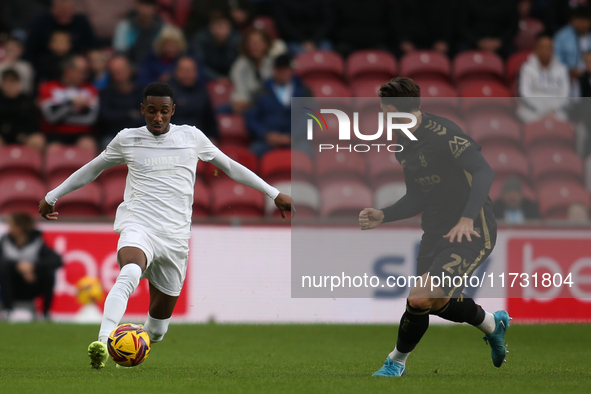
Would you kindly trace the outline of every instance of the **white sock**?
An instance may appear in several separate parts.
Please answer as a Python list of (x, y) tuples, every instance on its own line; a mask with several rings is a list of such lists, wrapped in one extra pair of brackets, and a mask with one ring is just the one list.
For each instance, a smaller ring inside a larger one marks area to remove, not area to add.
[(148, 314), (148, 318), (144, 325), (144, 329), (148, 334), (150, 338), (151, 342), (160, 342), (163, 338), (168, 329), (171, 318), (165, 319), (156, 319), (152, 317)]
[(99, 333), (99, 341), (106, 343), (109, 335), (119, 324), (126, 310), (129, 297), (138, 286), (142, 273), (142, 269), (136, 264), (127, 264), (121, 270), (114, 285), (110, 291), (105, 301), (102, 321)]
[(490, 334), (495, 331), (496, 326), (494, 316), (493, 314), (485, 311), (485, 316), (484, 320), (480, 325), (476, 326), (481, 331), (486, 334)]
[(405, 365), (406, 360), (410, 354), (410, 352), (406, 353), (399, 352), (396, 347), (389, 355), (389, 358), (393, 361), (402, 365)]

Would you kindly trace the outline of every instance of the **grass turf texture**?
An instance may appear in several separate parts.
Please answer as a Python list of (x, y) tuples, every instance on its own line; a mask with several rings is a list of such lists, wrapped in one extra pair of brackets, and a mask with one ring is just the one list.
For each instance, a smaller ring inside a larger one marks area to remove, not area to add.
[(148, 359), (139, 367), (118, 369), (110, 359), (104, 370), (90, 370), (86, 349), (96, 335), (98, 327), (51, 323), (15, 324), (1, 323), (0, 331), (0, 393), (15, 393), (163, 393), (206, 392), (219, 393), (355, 393), (384, 392), (413, 393), (462, 392), (527, 393), (586, 392), (591, 386), (591, 363), (588, 325), (558, 325), (510, 326), (507, 337), (509, 348), (508, 361), (500, 370), (492, 366), (489, 349), (476, 329), (464, 325), (432, 326), (407, 362), (407, 377), (397, 379), (370, 377), (379, 368), (394, 344), (397, 328), (393, 326), (360, 325), (172, 325), (163, 343), (155, 344)]

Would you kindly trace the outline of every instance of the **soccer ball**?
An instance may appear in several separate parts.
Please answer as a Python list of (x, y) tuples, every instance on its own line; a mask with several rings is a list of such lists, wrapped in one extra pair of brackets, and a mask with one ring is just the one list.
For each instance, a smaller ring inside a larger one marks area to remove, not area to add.
[(118, 364), (127, 367), (131, 367), (136, 366), (143, 362), (148, 356), (151, 348), (151, 342), (147, 332), (139, 325), (127, 323), (119, 326), (110, 334), (107, 343), (108, 351), (112, 359)]
[(98, 278), (86, 276), (79, 280), (76, 285), (77, 289), (77, 299), (82, 305), (93, 304), (98, 304), (103, 300), (104, 296), (103, 290), (100, 282)]

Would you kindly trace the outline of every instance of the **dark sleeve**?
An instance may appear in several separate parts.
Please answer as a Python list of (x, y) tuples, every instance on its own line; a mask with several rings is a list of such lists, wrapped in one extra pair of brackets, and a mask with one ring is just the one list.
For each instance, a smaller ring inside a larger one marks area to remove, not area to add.
[(256, 100), (256, 104), (246, 111), (244, 115), (245, 120), (247, 128), (255, 140), (256, 139), (264, 139), (268, 132), (270, 131), (268, 126), (263, 119), (264, 112), (262, 110), (262, 102), (264, 97), (261, 94)]
[(532, 220), (541, 219), (540, 213), (539, 212), (538, 205), (532, 201), (528, 200), (529, 199), (524, 199), (522, 205), (525, 218), (525, 219)]
[(425, 197), (418, 186), (414, 184), (410, 177), (405, 175), (406, 193), (403, 197), (394, 204), (383, 209), (384, 217), (383, 223), (391, 222), (404, 219), (410, 218), (417, 215), (425, 210), (427, 203)]
[(486, 161), (479, 150), (475, 150), (470, 153), (459, 157), (458, 162), (461, 167), (471, 175), (471, 189), (468, 201), (462, 215), (464, 217), (475, 219), (484, 205), (488, 196), (495, 174)]
[(44, 244), (40, 251), (39, 259), (38, 264), (54, 268), (55, 269), (60, 268), (63, 264), (62, 258), (54, 251), (45, 244)]

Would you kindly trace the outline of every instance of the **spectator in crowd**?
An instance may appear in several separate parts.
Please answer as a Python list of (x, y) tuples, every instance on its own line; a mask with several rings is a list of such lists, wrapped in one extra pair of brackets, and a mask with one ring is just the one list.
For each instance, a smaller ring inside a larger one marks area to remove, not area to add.
[(503, 220), (508, 223), (522, 223), (526, 220), (532, 220), (541, 219), (537, 205), (523, 196), (521, 181), (515, 177), (510, 177), (504, 183), (501, 196), (493, 205), (493, 209), (496, 219)]
[(458, 23), (462, 42), (459, 46), (459, 50), (468, 49), (476, 49), (491, 52), (495, 52), (506, 59), (515, 50), (513, 42), (518, 30), (519, 17), (517, 3), (515, 0), (497, 0), (493, 2), (478, 0), (460, 0), (458, 9), (459, 19)]
[(180, 124), (194, 125), (206, 134), (210, 139), (217, 137), (217, 127), (215, 117), (205, 85), (199, 81), (199, 71), (197, 63), (194, 59), (188, 56), (184, 56), (178, 60), (177, 65), (172, 78), (169, 84), (173, 89), (175, 93), (174, 99), (176, 107), (174, 117), (175, 123)]
[[(589, 111), (589, 98), (578, 102), (574, 107), (576, 110), (573, 114), (576, 119), (581, 122), (585, 130), (584, 140), (581, 149), (581, 153), (584, 158), (591, 154), (591, 114)], [(579, 79), (579, 86), (581, 97), (591, 97), (591, 52), (587, 52), (582, 56), (585, 64), (585, 70)]]
[(116, 51), (127, 55), (131, 62), (135, 65), (139, 64), (151, 51), (154, 42), (164, 26), (163, 22), (157, 11), (157, 0), (136, 0), (134, 11), (125, 19), (118, 23), (114, 34), (112, 46)]
[(34, 221), (28, 213), (13, 213), (8, 220), (9, 232), (0, 238), (0, 290), (4, 307), (8, 312), (10, 321), (10, 314), (14, 307), (14, 302), (20, 300), (32, 300), (38, 296), (44, 296), (43, 311), (44, 318), (48, 319), (52, 304), (55, 284), (55, 273), (62, 265), (62, 258), (47, 246), (43, 240), (42, 233), (34, 228)]
[(153, 44), (154, 48), (139, 65), (138, 78), (138, 83), (142, 86), (146, 86), (150, 83), (155, 82), (168, 82), (179, 58), (185, 54), (187, 49), (187, 44), (182, 31), (175, 27), (168, 26), (163, 28)]
[(411, 52), (417, 49), (431, 49), (444, 54), (448, 53), (454, 37), (455, 29), (457, 22), (455, 19), (457, 13), (452, 0), (398, 0), (395, 4), (395, 11), (394, 16), (396, 19), (397, 33), (397, 37), (400, 43), (399, 48), (400, 52), (404, 54)]
[(216, 10), (211, 13), (208, 27), (195, 34), (191, 41), (191, 47), (193, 52), (203, 63), (203, 69), (206, 75), (209, 80), (216, 80), (220, 78), (228, 78), (231, 67), (234, 62), (239, 56), (240, 36), (238, 32), (233, 29), (230, 19), (221, 10)]
[(568, 103), (570, 82), (567, 68), (553, 54), (553, 41), (550, 35), (542, 33), (536, 38), (534, 51), (521, 67), (519, 75), (519, 95), (523, 98), (517, 112), (520, 118), (525, 122), (530, 122), (552, 113), (562, 119), (567, 120), (565, 109)]
[(587, 208), (582, 202), (577, 202), (572, 204), (568, 207), (567, 214), (567, 221), (574, 224), (589, 224), (589, 212)]
[(198, 32), (206, 28), (209, 22), (209, 17), (213, 11), (221, 11), (230, 16), (233, 24), (240, 32), (245, 31), (250, 24), (252, 15), (254, 14), (254, 7), (251, 0), (193, 0), (191, 6), (191, 10), (184, 29), (187, 37), (191, 37)]
[(386, 0), (375, 0), (371, 1), (361, 0), (331, 0), (331, 8), (334, 15), (334, 27), (332, 31), (332, 40), (335, 50), (345, 57), (355, 51), (365, 49), (378, 49), (391, 50), (395, 44), (394, 40), (396, 35), (394, 30), (392, 1)]
[(0, 2), (0, 32), (17, 36), (20, 40), (26, 38), (26, 33), (32, 25), (35, 20), (49, 9), (48, 0), (6, 0)]
[(17, 143), (24, 144), (41, 151), (45, 144), (45, 138), (39, 131), (39, 124), (34, 99), (23, 92), (22, 85), (20, 81), (20, 76), (14, 69), (8, 69), (1, 72), (0, 87), (0, 145), (5, 144), (13, 144)]
[(591, 14), (588, 7), (580, 7), (572, 10), (570, 16), (569, 24), (560, 29), (554, 36), (554, 54), (560, 61), (568, 67), (571, 79), (574, 85), (573, 96), (579, 96), (578, 85), (578, 78), (585, 68), (583, 61), (582, 54), (591, 50)]
[(125, 128), (141, 127), (145, 123), (144, 118), (139, 109), (139, 105), (143, 100), (143, 90), (134, 82), (132, 66), (127, 58), (121, 54), (112, 58), (108, 64), (109, 80), (109, 84), (100, 94), (100, 110), (99, 114), (100, 130), (99, 143), (103, 149), (115, 136), (120, 131)]
[(271, 44), (271, 40), (269, 36), (265, 31), (257, 29), (250, 29), (244, 36), (241, 45), (241, 54), (232, 66), (229, 74), (234, 86), (234, 90), (231, 97), (231, 101), (233, 108), (236, 113), (241, 113), (251, 104), (253, 96), (262, 86), (263, 81), (271, 77), (273, 72), (273, 61), (269, 54)]
[(97, 119), (99, 108), (98, 90), (90, 83), (86, 82), (89, 74), (89, 65), (85, 57), (77, 55), (71, 57), (64, 63), (61, 79), (44, 82), (39, 86), (39, 99), (42, 116), (42, 129), (46, 135), (49, 143), (76, 144), (81, 147), (96, 152), (96, 143), (91, 134), (93, 126)]
[(83, 13), (88, 16), (90, 22), (98, 42), (101, 45), (109, 45), (112, 40), (113, 34), (119, 21), (127, 17), (134, 7), (135, 0), (77, 0), (79, 10)]
[(289, 56), (281, 55), (274, 60), (273, 77), (266, 81), (262, 90), (255, 99), (255, 105), (245, 113), (246, 124), (254, 140), (251, 146), (252, 151), (259, 156), (274, 148), (288, 148), (292, 145), (291, 122), (291, 97), (307, 97), (311, 96), (309, 89), (293, 73)]
[(5, 42), (3, 47), (5, 52), (4, 56), (0, 62), (0, 73), (8, 69), (14, 69), (19, 75), (19, 77), (22, 88), (25, 93), (30, 95), (33, 93), (34, 83), (34, 70), (30, 63), (20, 58), (24, 51), (23, 43), (17, 38), (13, 36), (9, 36)]
[(89, 61), (91, 74), (90, 80), (99, 91), (104, 89), (108, 85), (109, 81), (109, 75), (107, 71), (107, 65), (109, 58), (108, 52), (104, 49), (100, 48), (96, 48), (89, 51), (87, 55)]
[(39, 62), (36, 68), (38, 82), (50, 80), (59, 79), (61, 75), (61, 65), (66, 59), (72, 55), (72, 43), (70, 33), (66, 30), (54, 30), (51, 35), (48, 45), (49, 51), (39, 57)]
[(53, 0), (50, 12), (40, 16), (32, 26), (27, 40), (25, 58), (31, 62), (35, 68), (39, 65), (39, 60), (50, 53), (48, 43), (52, 35), (52, 32), (56, 30), (64, 30), (69, 32), (71, 37), (73, 51), (77, 53), (82, 53), (95, 46), (95, 37), (91, 26), (86, 16), (80, 13), (76, 13), (74, 0)]
[(318, 49), (323, 50), (328, 50), (332, 49), (331, 43), (328, 39), (328, 35), (333, 23), (333, 15), (329, 5), (328, 0), (275, 0), (273, 10), (274, 19), (282, 39), (286, 41), (291, 54), (296, 55), (302, 52)]

